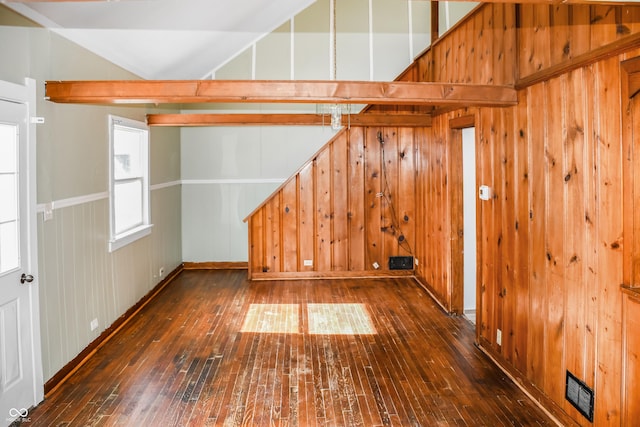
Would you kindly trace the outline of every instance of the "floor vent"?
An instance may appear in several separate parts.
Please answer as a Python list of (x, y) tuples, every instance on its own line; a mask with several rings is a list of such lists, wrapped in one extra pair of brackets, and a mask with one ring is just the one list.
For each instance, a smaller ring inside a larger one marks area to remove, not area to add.
[(571, 372), (567, 371), (566, 376), (566, 385), (565, 398), (584, 416), (591, 422), (593, 422), (594, 404), (594, 393), (592, 389), (588, 387), (585, 383), (574, 376)]

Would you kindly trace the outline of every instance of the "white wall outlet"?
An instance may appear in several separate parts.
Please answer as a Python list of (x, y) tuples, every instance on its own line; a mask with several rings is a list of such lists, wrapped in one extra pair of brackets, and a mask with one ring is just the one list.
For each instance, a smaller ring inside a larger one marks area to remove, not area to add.
[(303, 265), (307, 267), (313, 266), (313, 260), (312, 260), (307, 259), (303, 260)]
[(53, 219), (53, 202), (50, 202), (46, 204), (45, 205), (43, 216), (44, 221), (48, 221)]
[(376, 262), (372, 262), (374, 263), (372, 264), (375, 269), (379, 269), (380, 265)]
[(496, 334), (496, 341), (497, 345), (502, 345), (502, 331), (499, 329), (497, 329)]
[(93, 331), (97, 329), (99, 325), (98, 323), (98, 319), (96, 318), (95, 318), (91, 321), (90, 325), (91, 331)]
[(417, 258), (414, 258), (414, 263), (416, 266), (419, 265), (419, 262)]
[(159, 276), (161, 279), (164, 275), (164, 267), (160, 267), (159, 270)]

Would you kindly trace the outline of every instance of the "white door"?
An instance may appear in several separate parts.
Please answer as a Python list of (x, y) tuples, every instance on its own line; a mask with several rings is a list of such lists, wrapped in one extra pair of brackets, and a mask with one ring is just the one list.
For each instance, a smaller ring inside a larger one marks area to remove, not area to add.
[(37, 282), (35, 278), (37, 264), (35, 231), (34, 164), (32, 126), (29, 119), (29, 109), (33, 104), (29, 102), (30, 87), (0, 82), (0, 425), (7, 425), (19, 418), (28, 418), (28, 410), (42, 400), (43, 386), (40, 346)]

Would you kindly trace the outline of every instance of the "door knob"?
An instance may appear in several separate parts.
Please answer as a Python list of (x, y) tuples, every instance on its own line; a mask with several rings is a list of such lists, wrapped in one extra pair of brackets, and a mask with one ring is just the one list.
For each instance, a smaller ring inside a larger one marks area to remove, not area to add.
[(28, 275), (24, 273), (23, 273), (20, 279), (20, 283), (23, 284), (26, 282), (29, 283), (33, 282), (34, 278), (32, 275)]

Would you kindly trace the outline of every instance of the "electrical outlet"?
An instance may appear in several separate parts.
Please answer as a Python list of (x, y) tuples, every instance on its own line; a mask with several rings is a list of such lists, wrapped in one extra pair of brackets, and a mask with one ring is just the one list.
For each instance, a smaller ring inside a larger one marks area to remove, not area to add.
[(54, 207), (53, 206), (53, 202), (48, 202), (45, 206), (43, 214), (43, 219), (44, 221), (48, 221), (53, 219), (53, 211)]
[(500, 329), (497, 329), (496, 334), (496, 341), (497, 345), (502, 345), (502, 333)]
[(90, 325), (91, 331), (93, 331), (97, 329), (99, 325), (98, 323), (98, 319), (96, 318), (95, 318), (91, 321)]
[(159, 276), (161, 279), (164, 275), (164, 267), (160, 267), (159, 272)]
[(416, 266), (419, 265), (419, 262), (417, 258), (414, 258), (414, 263)]
[(312, 260), (307, 259), (303, 260), (303, 265), (307, 267), (313, 266), (313, 260)]
[(376, 262), (372, 262), (374, 263), (372, 264), (375, 269), (379, 269), (380, 265)]

